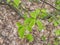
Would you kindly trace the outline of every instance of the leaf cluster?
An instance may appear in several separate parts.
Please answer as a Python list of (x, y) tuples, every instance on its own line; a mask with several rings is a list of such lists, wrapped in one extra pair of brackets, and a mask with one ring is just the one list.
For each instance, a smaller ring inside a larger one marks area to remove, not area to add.
[(44, 26), (42, 22), (40, 21), (42, 20), (37, 19), (38, 14), (39, 16), (40, 11), (41, 10), (37, 9), (36, 10), (30, 13), (30, 17), (27, 17), (25, 13), (24, 18), (24, 23), (22, 24), (18, 23), (20, 22), (17, 23), (18, 29), (18, 34), (20, 37), (21, 38), (25, 38), (31, 42), (35, 39), (34, 38), (31, 33), (33, 29), (33, 28), (36, 24), (38, 27), (39, 32), (40, 31), (44, 29)]

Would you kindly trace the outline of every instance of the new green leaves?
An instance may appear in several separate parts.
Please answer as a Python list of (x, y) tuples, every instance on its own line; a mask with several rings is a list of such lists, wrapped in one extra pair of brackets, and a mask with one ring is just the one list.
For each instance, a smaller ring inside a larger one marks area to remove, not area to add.
[(60, 9), (60, 0), (56, 0), (55, 5), (56, 3), (56, 8), (59, 9)]
[(30, 13), (30, 16), (33, 18), (37, 18), (39, 15), (41, 19), (43, 19), (47, 17), (48, 15), (47, 10), (45, 9), (36, 9), (36, 10)]
[(57, 36), (59, 36), (60, 34), (60, 30), (55, 30), (56, 37)]
[(35, 19), (32, 19), (29, 25), (31, 27), (33, 27), (35, 24)]
[(25, 25), (28, 25), (32, 19), (33, 18), (26, 18), (24, 22)]
[(19, 8), (18, 7), (21, 2), (21, 0), (12, 0), (14, 1), (10, 0), (7, 0), (7, 4), (8, 2), (11, 6), (12, 4), (15, 8)]
[(31, 43), (34, 39), (32, 35), (33, 34), (27, 34), (26, 37)]
[(33, 18), (27, 18), (26, 20), (25, 18), (24, 25), (26, 28), (26, 30), (32, 31), (32, 28), (35, 24), (35, 19)]
[(58, 26), (59, 25), (57, 21), (54, 20), (53, 22), (54, 26)]
[(19, 27), (18, 28), (23, 26), (18, 22), (15, 24)]
[[(32, 42), (34, 38), (33, 37), (32, 34), (30, 34), (32, 32), (33, 27), (36, 25), (38, 26), (38, 30), (40, 31), (45, 28), (44, 27), (41, 21), (37, 19), (37, 16), (39, 15), (40, 11), (39, 9), (36, 9), (36, 10), (30, 13), (30, 15), (31, 17), (28, 18), (26, 15), (26, 13), (24, 17), (24, 23), (22, 24), (17, 23), (17, 26), (18, 26), (18, 34), (20, 36), (20, 38), (25, 38), (31, 42)], [(28, 31), (26, 32), (26, 31)], [(27, 32), (29, 32), (27, 33)]]
[(44, 29), (43, 23), (39, 20), (36, 21), (38, 28), (38, 29), (40, 32), (43, 28)]
[[(26, 38), (26, 39), (30, 41), (28, 42), (32, 42), (34, 38), (33, 37), (31, 33), (30, 35), (31, 30), (32, 32), (32, 26), (35, 24), (35, 20), (31, 18), (27, 18), (24, 22), (24, 24), (23, 25), (18, 22), (17, 21), (18, 30), (18, 34), (20, 38)], [(28, 34), (26, 34), (26, 30), (30, 31), (29, 32)]]
[(60, 43), (58, 38), (56, 37), (54, 40), (54, 45), (59, 45)]
[[(21, 26), (19, 22), (17, 22), (18, 30), (18, 34), (20, 38), (26, 38), (26, 39), (30, 41), (28, 42), (32, 42), (34, 38), (33, 38), (32, 34), (28, 34), (30, 33), (26, 34), (25, 33), (26, 30), (25, 30), (27, 26), (24, 27), (22, 24)], [(28, 28), (29, 28), (29, 27), (28, 26)]]
[[(32, 18), (34, 18), (34, 20), (32, 20), (32, 24), (35, 24), (36, 23), (38, 25), (38, 28), (40, 30), (44, 29), (44, 27), (41, 21), (40, 20), (36, 20), (37, 16), (40, 14), (40, 9), (37, 9), (29, 14), (31, 15)], [(45, 10), (41, 10), (43, 12), (45, 13)], [(44, 15), (45, 15), (45, 14)], [(36, 21), (35, 21), (36, 20)]]
[(47, 17), (48, 15), (47, 10), (45, 9), (41, 9), (40, 14), (40, 18), (43, 19)]
[(37, 17), (39, 14), (40, 10), (38, 9), (36, 9), (36, 10), (30, 13), (31, 17), (33, 18), (37, 18)]
[(44, 42), (46, 40), (46, 36), (43, 35), (41, 38)]
[(11, 2), (9, 1), (11, 0), (7, 0), (7, 3)]
[(18, 27), (18, 34), (20, 38), (24, 38), (25, 29), (23, 25), (21, 25), (18, 21), (16, 24)]
[(24, 35), (25, 31), (24, 27), (18, 29), (18, 34), (20, 38), (24, 38)]
[(22, 2), (19, 0), (14, 0), (14, 4), (17, 6), (20, 6), (18, 5)]

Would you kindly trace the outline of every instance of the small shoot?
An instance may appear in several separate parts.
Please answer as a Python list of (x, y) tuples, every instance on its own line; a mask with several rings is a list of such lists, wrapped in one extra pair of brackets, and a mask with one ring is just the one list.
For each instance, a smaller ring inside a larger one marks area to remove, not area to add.
[(34, 36), (33, 38), (32, 34), (27, 34), (26, 37), (30, 43), (31, 42), (34, 40)]
[(39, 32), (40, 31), (44, 29), (44, 27), (43, 23), (39, 20), (37, 20), (36, 23), (38, 27)]
[(60, 35), (60, 30), (55, 30), (55, 35), (58, 36)]

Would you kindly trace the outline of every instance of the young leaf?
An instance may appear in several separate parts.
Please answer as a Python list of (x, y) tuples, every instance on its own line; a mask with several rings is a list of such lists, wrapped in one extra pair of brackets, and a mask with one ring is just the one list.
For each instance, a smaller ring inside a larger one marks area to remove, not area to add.
[(41, 10), (37, 9), (36, 10), (30, 13), (31, 17), (36, 18), (38, 15), (40, 11)]
[(14, 0), (14, 4), (15, 6), (19, 6), (20, 2), (20, 0)]
[(20, 38), (24, 38), (24, 36), (25, 30), (23, 26), (22, 29), (21, 27), (18, 31), (18, 34)]
[(55, 21), (53, 22), (54, 26), (58, 26), (58, 25), (57, 21)]
[(28, 24), (26, 27), (26, 31), (27, 30), (31, 32), (32, 30), (32, 29)]
[(37, 9), (35, 10), (37, 17), (40, 12), (40, 9)]
[(60, 9), (60, 0), (58, 0), (54, 3), (56, 3), (56, 8), (59, 9)]
[(7, 0), (7, 3), (11, 2), (9, 1), (11, 0)]
[[(32, 19), (28, 19), (24, 22), (27, 23), (26, 28), (27, 31), (28, 29), (31, 33), (32, 29), (32, 28), (35, 24), (35, 19), (31, 18)], [(28, 21), (27, 22), (27, 20), (28, 20)], [(30, 20), (30, 21), (29, 22), (29, 20)]]
[(33, 34), (29, 34), (25, 36), (27, 37), (25, 38), (27, 38), (29, 42), (32, 42), (34, 39), (32, 35)]
[(41, 10), (40, 18), (43, 19), (48, 16), (48, 14), (46, 10), (44, 9)]
[(27, 18), (26, 20), (25, 18), (24, 24), (27, 25), (29, 24), (32, 18)]
[(30, 27), (32, 28), (35, 24), (35, 19), (32, 19), (29, 24)]
[(56, 38), (54, 38), (54, 45), (59, 45), (59, 40), (56, 36)]
[(47, 45), (51, 45), (49, 42)]
[(41, 9), (41, 12), (46, 13), (47, 12), (46, 9)]
[(36, 22), (38, 26), (40, 32), (43, 28), (44, 29), (43, 23), (39, 20), (36, 21)]
[(24, 17), (25, 19), (28, 18), (27, 15), (27, 13), (24, 13)]
[(19, 23), (21, 22), (17, 22), (16, 24), (18, 27), (18, 28), (23, 26)]
[(59, 45), (59, 42), (54, 41), (54, 45)]
[(42, 36), (42, 40), (45, 41), (46, 39), (46, 37), (44, 36)]
[(55, 30), (56, 37), (57, 36), (59, 36), (60, 34), (60, 30)]

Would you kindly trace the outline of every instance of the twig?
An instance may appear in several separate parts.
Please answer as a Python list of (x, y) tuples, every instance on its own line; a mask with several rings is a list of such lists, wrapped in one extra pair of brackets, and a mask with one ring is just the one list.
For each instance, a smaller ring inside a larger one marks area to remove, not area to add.
[(60, 11), (60, 10), (48, 3), (42, 0), (39, 1), (46, 3), (45, 4), (49, 5), (53, 8), (59, 11)]
[(15, 8), (14, 6), (7, 3), (4, 3), (0, 2), (1, 5), (7, 5), (16, 12), (19, 16), (19, 18), (23, 18), (23, 17), (22, 13), (21, 15), (19, 9)]

